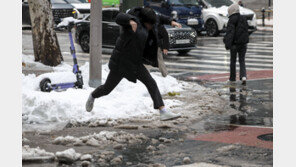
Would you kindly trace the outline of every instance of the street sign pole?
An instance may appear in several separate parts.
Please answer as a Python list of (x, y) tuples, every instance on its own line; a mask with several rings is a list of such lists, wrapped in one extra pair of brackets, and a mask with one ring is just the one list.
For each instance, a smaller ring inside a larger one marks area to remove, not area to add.
[(90, 32), (90, 59), (89, 64), (90, 62), (89, 71), (89, 86), (95, 88), (101, 85), (102, 73), (102, 22), (102, 0), (92, 0), (91, 3), (91, 11)]

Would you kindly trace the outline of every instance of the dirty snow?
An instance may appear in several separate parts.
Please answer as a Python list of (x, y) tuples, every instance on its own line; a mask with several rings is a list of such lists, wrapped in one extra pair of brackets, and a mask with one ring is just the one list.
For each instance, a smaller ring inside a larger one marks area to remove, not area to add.
[(54, 153), (47, 152), (43, 149), (38, 148), (40, 147), (35, 148), (31, 148), (27, 145), (26, 145), (22, 147), (22, 159), (34, 158), (45, 157), (54, 157)]
[(66, 150), (65, 151), (57, 152), (56, 151), (56, 156), (60, 162), (61, 161), (72, 162), (77, 160), (79, 159), (81, 155), (80, 153), (76, 153), (76, 151), (72, 148)]
[[(51, 67), (53, 72), (44, 74), (37, 76), (33, 74), (26, 75), (22, 74), (22, 105), (23, 123), (35, 123), (62, 122), (72, 120), (82, 122), (99, 119), (109, 119), (128, 118), (138, 116), (149, 116), (154, 114), (158, 114), (158, 111), (153, 109), (153, 104), (150, 96), (145, 86), (139, 81), (135, 84), (123, 79), (117, 87), (107, 96), (96, 99), (93, 111), (89, 113), (85, 111), (85, 103), (89, 95), (94, 89), (88, 86), (89, 74), (89, 64), (88, 62), (80, 67), (83, 77), (84, 85), (84, 89), (76, 89), (72, 88), (65, 91), (59, 92), (53, 91), (49, 93), (41, 92), (39, 88), (39, 84), (42, 79), (46, 77), (51, 79), (52, 83), (67, 82), (72, 82), (76, 80), (75, 76), (72, 72), (72, 66), (68, 64), (64, 63), (56, 67)], [(162, 95), (172, 91), (178, 92), (182, 91), (186, 83), (177, 81), (176, 79), (170, 76), (163, 78), (160, 73), (151, 73), (152, 77), (155, 79)], [(26, 65), (42, 67), (45, 66), (35, 61), (32, 55), (23, 55), (23, 61)], [(168, 99), (170, 100), (164, 100), (166, 107), (182, 105), (181, 101)], [(109, 72), (107, 64), (102, 65), (102, 83), (104, 83)]]
[(93, 133), (95, 134), (80, 137), (66, 136), (65, 137), (61, 136), (58, 137), (54, 139), (52, 143), (58, 145), (73, 145), (80, 146), (84, 145), (95, 146), (100, 146), (104, 144), (111, 144), (115, 145), (117, 143), (127, 143), (140, 142), (143, 140), (147, 140), (147, 137), (141, 133), (139, 134), (129, 134), (123, 131), (118, 132), (112, 131), (102, 131), (99, 133)]

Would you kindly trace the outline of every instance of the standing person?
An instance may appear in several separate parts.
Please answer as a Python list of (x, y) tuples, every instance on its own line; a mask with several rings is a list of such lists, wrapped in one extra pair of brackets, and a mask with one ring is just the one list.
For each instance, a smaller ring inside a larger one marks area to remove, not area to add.
[(248, 24), (246, 18), (240, 15), (239, 6), (238, 4), (234, 3), (228, 9), (229, 20), (227, 26), (226, 34), (223, 40), (225, 44), (225, 48), (228, 50), (230, 49), (231, 60), (230, 63), (230, 76), (229, 81), (232, 82), (236, 81), (236, 64), (237, 54), (239, 55), (240, 73), (240, 79), (245, 86), (247, 78), (246, 72), (245, 61), (245, 56), (247, 49), (247, 44), (249, 41)]
[[(141, 8), (136, 11), (132, 10), (129, 14), (123, 13), (119, 13), (116, 18), (116, 23), (122, 27), (122, 31), (116, 42), (115, 48), (111, 56), (109, 63), (110, 72), (105, 83), (97, 88), (90, 94), (86, 104), (86, 109), (89, 113), (93, 108), (95, 98), (98, 98), (109, 94), (119, 83), (124, 78), (130, 81), (136, 83), (137, 79), (141, 81), (147, 88), (154, 104), (154, 109), (159, 109), (160, 113), (160, 120), (168, 120), (180, 117), (180, 114), (175, 114), (166, 110), (160, 93), (156, 83), (142, 63), (145, 61), (154, 65), (158, 65), (156, 56), (157, 48), (157, 33), (154, 33), (157, 20), (161, 20), (174, 25), (174, 22), (165, 18), (156, 16), (155, 12), (150, 8)], [(149, 54), (154, 53), (156, 54)]]

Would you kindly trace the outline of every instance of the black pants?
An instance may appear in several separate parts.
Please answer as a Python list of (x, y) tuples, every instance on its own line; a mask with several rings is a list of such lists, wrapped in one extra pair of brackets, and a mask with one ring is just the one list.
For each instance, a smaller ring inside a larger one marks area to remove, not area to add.
[(241, 81), (242, 77), (247, 77), (246, 74), (245, 60), (245, 56), (247, 48), (247, 47), (246, 43), (245, 45), (233, 45), (231, 49), (230, 50), (231, 59), (230, 62), (230, 76), (229, 80), (231, 81), (235, 81), (236, 79), (236, 64), (237, 54), (239, 55), (240, 73), (240, 79)]
[[(162, 106), (164, 106), (164, 104), (160, 93), (156, 83), (154, 79), (152, 78), (150, 74), (144, 66), (145, 65), (141, 65), (137, 74), (137, 79), (141, 81), (146, 87), (147, 88), (152, 99), (154, 104), (154, 109), (158, 109)], [(102, 96), (107, 95), (116, 87), (123, 78), (118, 72), (114, 71), (111, 70), (109, 74), (105, 83), (97, 88), (92, 92), (92, 96), (95, 98), (98, 98)]]

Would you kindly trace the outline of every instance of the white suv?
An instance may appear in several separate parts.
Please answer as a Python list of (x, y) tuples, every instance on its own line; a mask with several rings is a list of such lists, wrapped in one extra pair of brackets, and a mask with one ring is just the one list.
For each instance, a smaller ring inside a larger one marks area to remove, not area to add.
[[(233, 0), (199, 0), (199, 4), (204, 7), (203, 8), (202, 12), (204, 21), (205, 21), (205, 28), (208, 36), (215, 36), (219, 35), (220, 32), (225, 32), (227, 26), (228, 18), (228, 7), (234, 3), (237, 3)], [(248, 22), (249, 28), (249, 32), (250, 34), (255, 31), (256, 31), (257, 27), (256, 18), (256, 13), (251, 10), (240, 6), (240, 14), (245, 16)]]
[(87, 1), (89, 0), (65, 0), (65, 1), (73, 6), (74, 6), (75, 9), (74, 10), (76, 11), (75, 16), (76, 19), (81, 19), (90, 14), (90, 12), (91, 4)]

